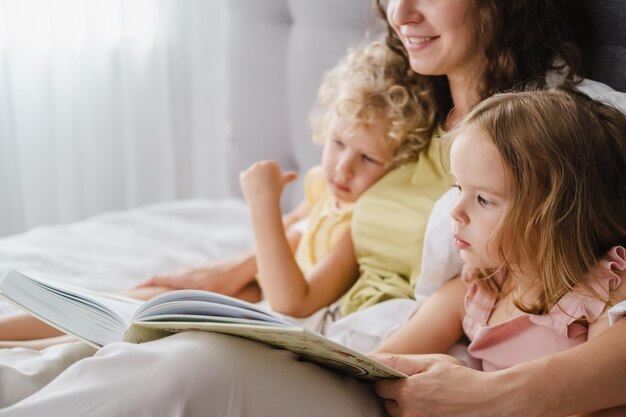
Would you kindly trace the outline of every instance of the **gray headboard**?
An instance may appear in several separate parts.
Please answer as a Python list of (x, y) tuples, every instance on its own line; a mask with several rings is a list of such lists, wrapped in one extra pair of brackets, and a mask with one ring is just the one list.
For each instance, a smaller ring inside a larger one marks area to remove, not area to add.
[[(334, 67), (349, 47), (356, 47), (381, 36), (385, 27), (382, 21), (376, 17), (371, 0), (224, 0), (227, 12), (228, 26), (227, 56), (229, 100), (228, 106), (231, 120), (228, 162), (232, 190), (238, 190), (238, 172), (259, 159), (274, 159), (285, 169), (296, 170), (303, 174), (312, 166), (320, 163), (321, 147), (312, 142), (308, 118), (316, 99), (318, 89), (325, 72)], [(289, 209), (303, 198), (301, 180), (289, 186), (283, 196), (283, 209)]]
[(602, 82), (619, 91), (626, 92), (626, 0), (568, 0), (570, 9), (569, 11), (577, 42), (582, 47), (584, 77)]

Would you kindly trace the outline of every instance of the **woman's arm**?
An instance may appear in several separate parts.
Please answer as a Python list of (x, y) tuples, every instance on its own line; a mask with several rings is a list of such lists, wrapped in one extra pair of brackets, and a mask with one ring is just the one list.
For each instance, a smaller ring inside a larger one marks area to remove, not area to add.
[(243, 193), (249, 204), (257, 252), (258, 279), (265, 295), (272, 308), (278, 312), (298, 317), (307, 316), (338, 299), (352, 284), (356, 279), (358, 271), (349, 231), (345, 233), (330, 254), (313, 271), (307, 280), (296, 262), (285, 235), (279, 205), (283, 186), (294, 178), (281, 172), (277, 164), (271, 161), (265, 161), (255, 164), (241, 174), (240, 180)]
[(388, 410), (392, 416), (398, 416), (401, 411), (410, 411), (417, 415), (436, 415), (442, 417), (450, 417), (462, 415), (466, 417), (543, 417), (571, 415), (626, 405), (626, 319), (622, 319), (597, 337), (574, 348), (499, 371), (487, 373), (474, 370), (428, 357), (410, 358), (396, 354), (380, 360), (412, 376), (402, 380), (378, 382), (376, 388), (379, 395), (388, 400)]

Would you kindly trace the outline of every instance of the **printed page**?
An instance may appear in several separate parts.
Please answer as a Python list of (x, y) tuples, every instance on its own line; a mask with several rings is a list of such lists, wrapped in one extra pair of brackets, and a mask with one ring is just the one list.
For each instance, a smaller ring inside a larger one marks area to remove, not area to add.
[(123, 340), (135, 343), (150, 341), (151, 337), (159, 338), (166, 334), (184, 331), (207, 331), (235, 335), (255, 340), (296, 353), (301, 358), (342, 373), (368, 379), (405, 377), (405, 375), (378, 362), (373, 359), (334, 342), (320, 335), (308, 331), (300, 327), (294, 326), (253, 325), (212, 322), (175, 322), (134, 322)]

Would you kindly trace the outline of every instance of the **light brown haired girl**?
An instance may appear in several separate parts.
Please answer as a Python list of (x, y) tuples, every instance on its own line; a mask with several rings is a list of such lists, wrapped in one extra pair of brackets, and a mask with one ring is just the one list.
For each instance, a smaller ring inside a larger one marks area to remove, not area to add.
[[(626, 207), (622, 176), (626, 162), (626, 116), (618, 110), (573, 90), (557, 87), (551, 90), (500, 94), (481, 102), (447, 136), (452, 139), (450, 165), (459, 193), (458, 200), (452, 211), (455, 241), (465, 265), (462, 275), (446, 284), (425, 303), (407, 325), (389, 338), (380, 348), (381, 352), (420, 354), (446, 353), (463, 335), (470, 339), (468, 351), (483, 371), (497, 371), (577, 346), (596, 337), (609, 327), (608, 310), (614, 303), (626, 300), (626, 227), (623, 217)], [(386, 404), (391, 415), (396, 415), (398, 403), (390, 399)], [(378, 392), (388, 398), (385, 390), (381, 387)]]

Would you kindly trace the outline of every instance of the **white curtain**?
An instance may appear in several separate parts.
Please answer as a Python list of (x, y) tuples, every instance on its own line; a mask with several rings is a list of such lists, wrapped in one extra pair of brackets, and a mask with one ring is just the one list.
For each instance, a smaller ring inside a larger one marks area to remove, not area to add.
[(152, 202), (193, 197), (221, 197), (230, 193), (224, 180), (226, 144), (225, 80), (222, 6), (219, 0), (0, 0), (0, 235), (19, 232), (41, 224), (69, 222), (109, 210), (122, 209)]

